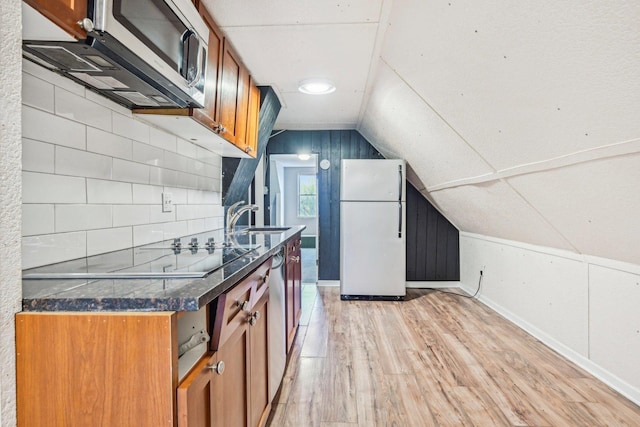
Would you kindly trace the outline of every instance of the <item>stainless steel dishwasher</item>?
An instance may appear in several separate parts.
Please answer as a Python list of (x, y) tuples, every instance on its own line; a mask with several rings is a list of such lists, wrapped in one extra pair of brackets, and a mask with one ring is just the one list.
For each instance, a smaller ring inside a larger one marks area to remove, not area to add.
[(269, 344), (268, 348), (269, 356), (269, 378), (270, 402), (273, 399), (280, 385), (284, 372), (286, 364), (286, 338), (285, 287), (284, 278), (285, 280), (286, 254), (285, 245), (274, 255), (269, 280)]

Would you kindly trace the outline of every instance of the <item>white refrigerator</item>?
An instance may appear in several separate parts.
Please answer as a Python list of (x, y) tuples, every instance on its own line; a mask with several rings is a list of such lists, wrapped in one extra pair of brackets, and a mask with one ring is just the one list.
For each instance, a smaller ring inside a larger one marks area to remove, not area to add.
[(403, 300), (406, 294), (406, 268), (405, 221), (406, 213), (405, 160), (342, 160), (341, 167), (340, 210), (340, 281), (342, 300), (359, 299), (372, 299)]

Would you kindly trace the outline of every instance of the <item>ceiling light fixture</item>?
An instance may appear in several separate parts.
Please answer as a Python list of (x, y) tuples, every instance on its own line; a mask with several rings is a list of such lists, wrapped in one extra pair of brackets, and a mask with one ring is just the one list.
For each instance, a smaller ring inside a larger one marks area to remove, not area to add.
[(301, 160), (305, 161), (310, 159), (310, 155), (308, 154), (300, 154), (299, 153), (298, 158)]
[(306, 94), (316, 95), (320, 95), (327, 94), (334, 92), (336, 88), (331, 80), (320, 78), (311, 78), (303, 80), (299, 83), (299, 91)]

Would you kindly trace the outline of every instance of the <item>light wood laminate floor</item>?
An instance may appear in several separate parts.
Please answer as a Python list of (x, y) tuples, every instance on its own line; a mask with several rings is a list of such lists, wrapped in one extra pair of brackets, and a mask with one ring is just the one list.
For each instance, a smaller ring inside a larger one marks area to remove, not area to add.
[(324, 427), (373, 426), (640, 426), (640, 408), (477, 301), (428, 290), (409, 290), (406, 302), (343, 302), (339, 300), (339, 288), (320, 287), (307, 325), (301, 325), (279, 395), (273, 403), (269, 426), (320, 426)]

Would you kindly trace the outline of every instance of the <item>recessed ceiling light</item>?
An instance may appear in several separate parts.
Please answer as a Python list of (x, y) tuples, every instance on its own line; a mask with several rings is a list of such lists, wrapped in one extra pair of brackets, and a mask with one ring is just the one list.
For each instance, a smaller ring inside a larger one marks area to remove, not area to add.
[(310, 155), (308, 154), (300, 154), (299, 153), (298, 158), (301, 160), (305, 161), (310, 159)]
[(299, 91), (306, 94), (318, 95), (327, 94), (334, 92), (336, 88), (333, 83), (329, 79), (315, 78), (311, 78), (303, 80), (299, 83)]

